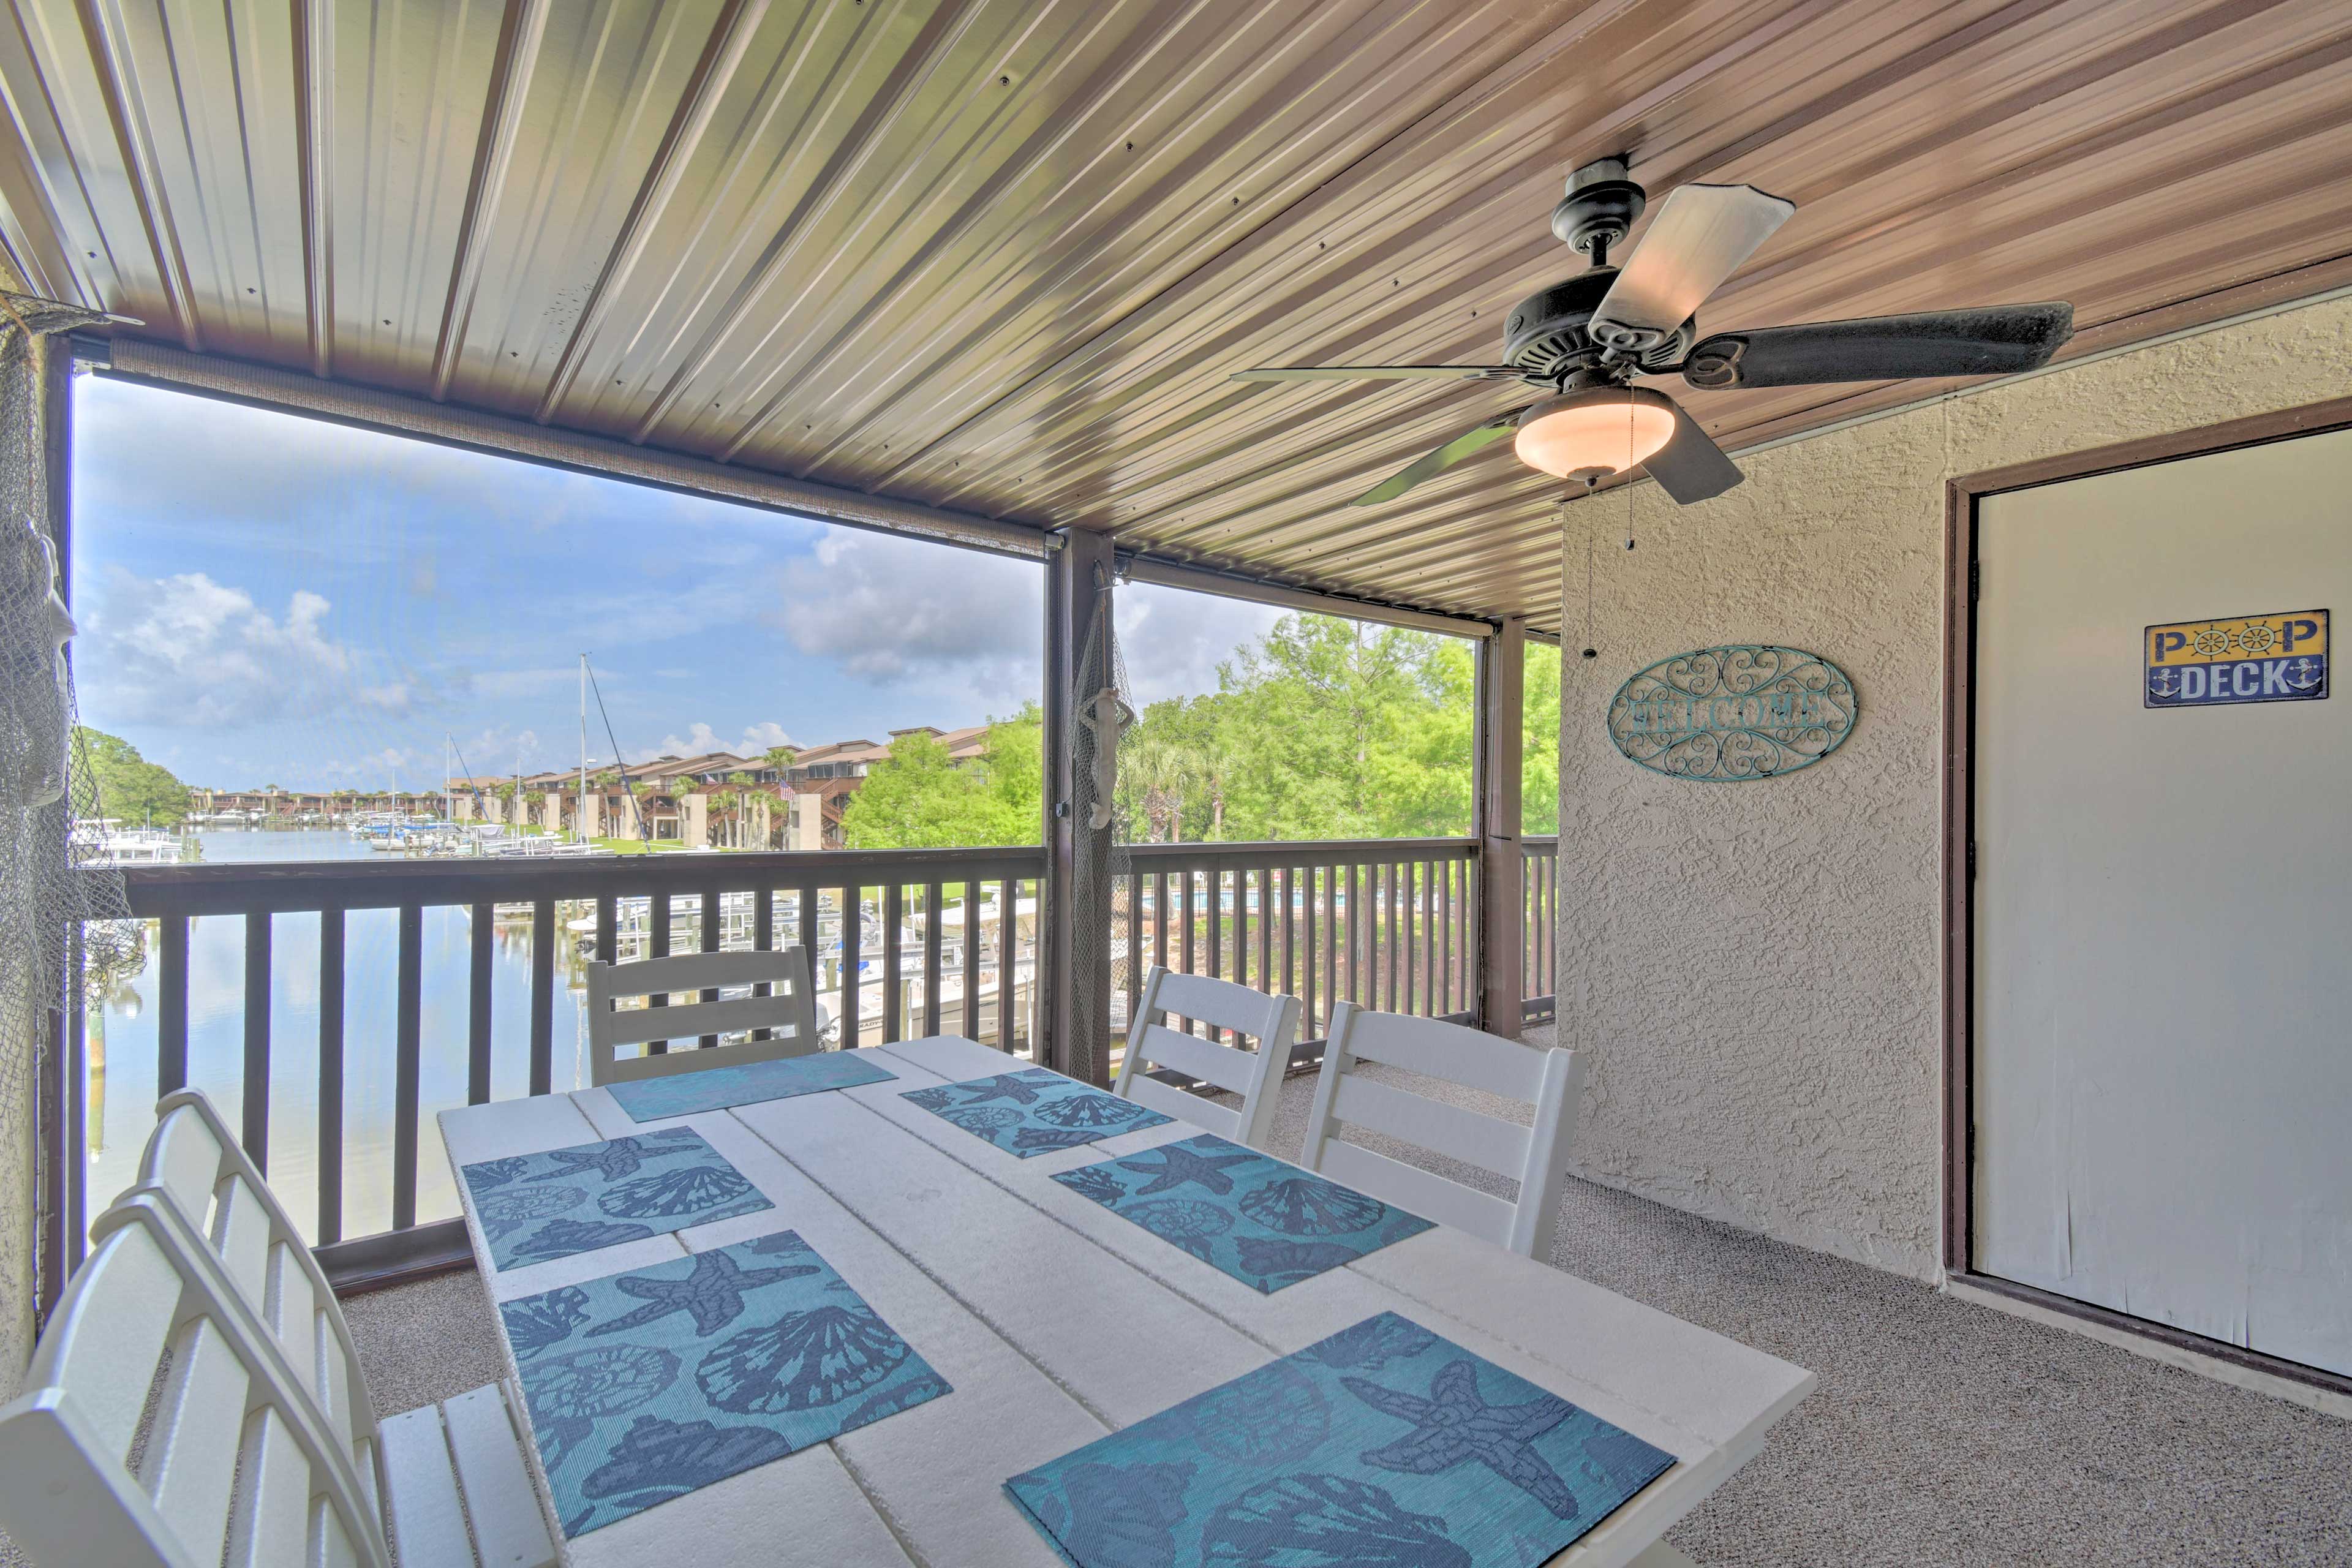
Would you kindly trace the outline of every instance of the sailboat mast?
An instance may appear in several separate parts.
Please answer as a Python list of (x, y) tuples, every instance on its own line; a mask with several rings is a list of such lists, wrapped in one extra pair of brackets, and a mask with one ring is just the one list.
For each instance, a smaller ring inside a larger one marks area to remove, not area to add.
[(579, 729), (580, 764), (579, 782), (579, 801), (574, 821), (574, 842), (585, 842), (587, 781), (585, 742), (585, 705), (587, 699), (588, 658), (583, 652), (580, 657)]

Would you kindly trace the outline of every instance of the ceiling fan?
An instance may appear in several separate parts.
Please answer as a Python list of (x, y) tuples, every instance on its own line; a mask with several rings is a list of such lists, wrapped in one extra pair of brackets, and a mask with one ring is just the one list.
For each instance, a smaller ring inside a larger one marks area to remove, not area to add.
[(1534, 405), (1484, 423), (1433, 450), (1356, 500), (1359, 505), (1385, 503), (1507, 436), (1529, 467), (1588, 484), (1641, 465), (1678, 504), (1705, 500), (1742, 482), (1743, 473), (1695, 420), (1665, 394), (1633, 384), (1634, 375), (1680, 373), (1690, 385), (1710, 390), (2018, 373), (2044, 365), (2072, 334), (2072, 305), (2052, 302), (1918, 313), (1722, 332), (1697, 341), (1694, 311), (1796, 210), (1793, 204), (1747, 185), (1684, 184), (1666, 196), (1637, 251), (1621, 269), (1608, 265), (1609, 247), (1624, 237), (1646, 203), (1623, 158), (1607, 158), (1577, 169), (1550, 220), (1554, 235), (1591, 258), (1587, 270), (1521, 300), (1507, 316), (1503, 364), (1281, 367), (1240, 371), (1234, 379), (1255, 382), (1434, 379), (1526, 382), (1548, 394)]

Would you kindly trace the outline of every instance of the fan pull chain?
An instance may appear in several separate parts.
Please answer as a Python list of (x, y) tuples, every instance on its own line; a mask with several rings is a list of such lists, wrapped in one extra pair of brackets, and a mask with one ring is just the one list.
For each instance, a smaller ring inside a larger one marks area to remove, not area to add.
[[(1625, 546), (1629, 552), (1635, 548), (1634, 531), (1634, 505), (1633, 490), (1632, 466), (1629, 461), (1622, 487), (1625, 492), (1626, 512)], [(1634, 442), (1636, 405), (1630, 383), (1628, 386), (1628, 456), (1632, 456)]]
[(1585, 615), (1586, 633), (1581, 657), (1587, 659), (1594, 658), (1598, 656), (1593, 636), (1594, 614), (1594, 569), (1597, 552), (1597, 531), (1588, 533)]

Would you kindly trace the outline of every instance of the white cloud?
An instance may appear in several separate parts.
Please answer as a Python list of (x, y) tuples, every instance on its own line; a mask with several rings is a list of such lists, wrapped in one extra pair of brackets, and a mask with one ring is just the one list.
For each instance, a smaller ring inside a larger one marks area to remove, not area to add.
[(1132, 584), (1118, 591), (1117, 627), (1130, 686), (1141, 705), (1177, 696), (1192, 696), (1219, 689), (1217, 664), (1233, 658), (1237, 647), (1265, 635), (1286, 612), (1272, 606), (1159, 586)]
[(768, 614), (805, 656), (836, 660), (850, 673), (881, 685), (911, 681), (966, 687), (994, 711), (1010, 711), (1037, 695), (1041, 673), (1042, 571), (1031, 563), (921, 542), (840, 530), (821, 541), (812, 555), (793, 562), (781, 572), (780, 606)]
[(325, 597), (304, 588), (292, 592), (283, 616), (274, 616), (244, 590), (195, 572), (150, 580), (116, 566), (105, 572), (98, 602), (87, 617), (77, 665), (90, 689), (90, 707), (112, 719), (171, 727), (226, 729), (357, 711), (382, 716), (404, 716), (422, 701), (414, 674), (371, 668), (378, 662), (330, 636), (325, 626), (332, 606)]
[(669, 734), (653, 748), (639, 750), (625, 748), (632, 763), (646, 761), (666, 754), (683, 758), (721, 751), (746, 757), (760, 756), (771, 748), (795, 744), (782, 726), (771, 721), (749, 724), (735, 741), (725, 740), (708, 722), (695, 721), (685, 738)]

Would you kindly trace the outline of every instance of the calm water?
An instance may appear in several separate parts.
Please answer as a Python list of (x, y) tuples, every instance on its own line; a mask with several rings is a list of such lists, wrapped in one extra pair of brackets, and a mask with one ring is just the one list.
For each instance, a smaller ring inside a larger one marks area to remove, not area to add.
[[(344, 1236), (364, 1236), (390, 1228), (394, 1109), (396, 910), (347, 913), (344, 1020)], [(319, 917), (280, 913), (272, 928), (269, 1180), (299, 1222), (315, 1229), (318, 1140)], [(111, 992), (90, 1032), (89, 1213), (94, 1215), (131, 1182), (158, 1096), (154, 940), (150, 927), (148, 968)], [(423, 910), (422, 1058), (417, 1215), (420, 1223), (459, 1213), (433, 1119), (437, 1110), (466, 1103), (470, 911), (454, 906)], [(190, 1084), (209, 1094), (235, 1127), (243, 1100), (245, 918), (217, 915), (190, 921), (188, 1021)], [(527, 913), (499, 921), (493, 947), (493, 1096), (505, 1099), (527, 1092), (531, 932)], [(230, 831), (201, 834), (204, 861), (364, 859), (372, 853), (341, 831)], [(576, 941), (558, 920), (553, 1083), (559, 1092), (585, 1084), (585, 1038)]]

